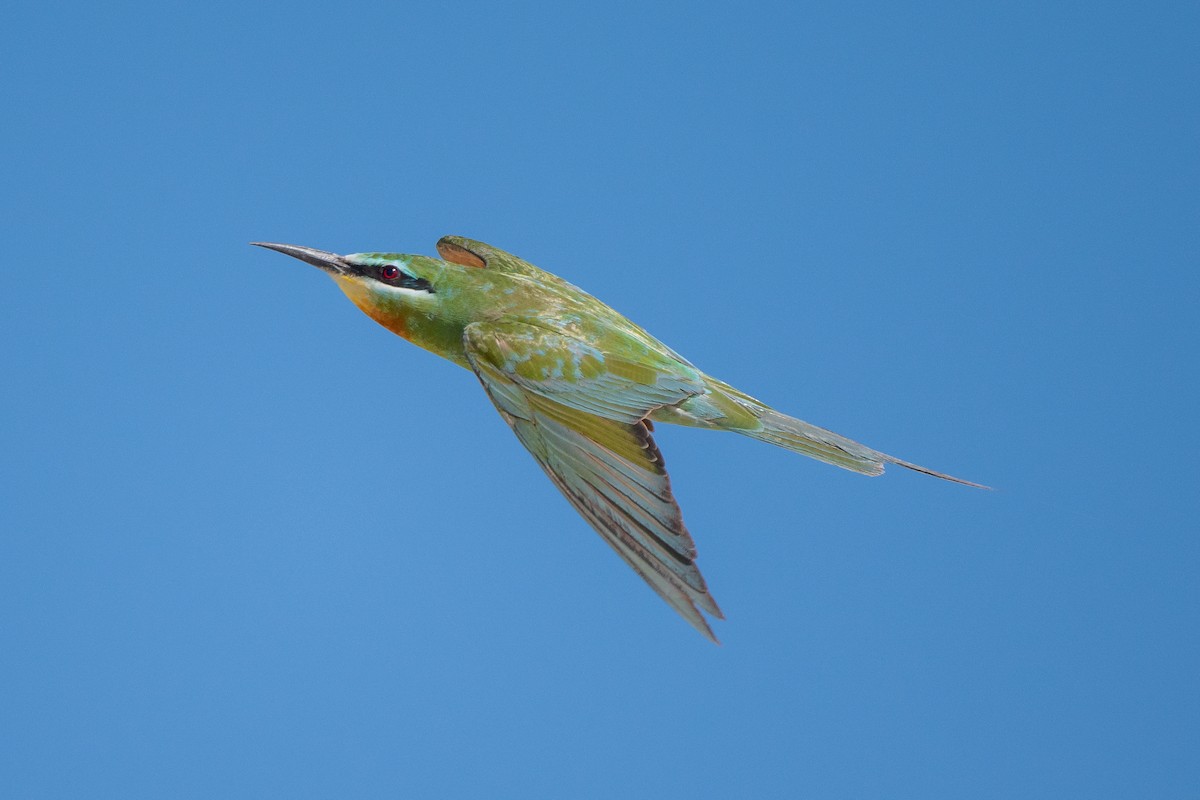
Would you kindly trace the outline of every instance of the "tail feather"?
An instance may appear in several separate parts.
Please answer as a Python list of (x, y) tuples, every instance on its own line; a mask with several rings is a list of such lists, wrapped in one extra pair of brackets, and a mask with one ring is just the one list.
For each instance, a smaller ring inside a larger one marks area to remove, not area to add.
[(871, 476), (882, 474), (887, 457), (854, 441), (827, 430), (777, 412), (770, 408), (762, 407), (750, 411), (758, 418), (760, 425), (757, 429), (735, 429), (740, 433), (826, 462), (847, 469)]
[(720, 387), (726, 396), (757, 420), (757, 425), (729, 427), (729, 430), (803, 454), (843, 468), (871, 476), (882, 475), (886, 464), (892, 464), (948, 481), (978, 488), (990, 489), (990, 487), (926, 468), (886, 454), (828, 430), (778, 412), (723, 383)]
[(973, 482), (947, 474), (939, 472), (883, 454), (880, 454), (887, 462), (921, 473), (944, 480), (976, 488), (991, 490), (992, 487), (982, 484)]

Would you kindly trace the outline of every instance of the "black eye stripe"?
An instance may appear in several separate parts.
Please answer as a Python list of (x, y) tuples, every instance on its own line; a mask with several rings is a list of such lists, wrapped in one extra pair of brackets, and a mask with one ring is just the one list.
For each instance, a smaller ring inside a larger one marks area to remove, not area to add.
[(380, 281), (397, 287), (434, 293), (429, 281), (423, 278), (418, 278), (410, 275), (402, 269), (394, 265), (386, 264), (379, 268), (378, 277)]

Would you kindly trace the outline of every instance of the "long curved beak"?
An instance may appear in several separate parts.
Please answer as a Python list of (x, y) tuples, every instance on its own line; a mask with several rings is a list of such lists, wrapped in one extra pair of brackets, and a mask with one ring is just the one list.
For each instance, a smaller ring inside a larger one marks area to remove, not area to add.
[(251, 245), (267, 248), (296, 258), (335, 275), (350, 275), (353, 271), (352, 267), (342, 256), (329, 252), (303, 246), (264, 242), (250, 242)]

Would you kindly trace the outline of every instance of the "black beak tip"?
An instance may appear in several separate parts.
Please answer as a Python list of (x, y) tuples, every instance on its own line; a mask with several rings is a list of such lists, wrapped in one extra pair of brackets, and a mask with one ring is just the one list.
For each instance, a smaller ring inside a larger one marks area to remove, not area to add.
[(251, 245), (273, 250), (293, 257), (336, 275), (347, 275), (352, 271), (350, 266), (343, 257), (337, 254), (304, 246), (266, 242), (250, 242)]

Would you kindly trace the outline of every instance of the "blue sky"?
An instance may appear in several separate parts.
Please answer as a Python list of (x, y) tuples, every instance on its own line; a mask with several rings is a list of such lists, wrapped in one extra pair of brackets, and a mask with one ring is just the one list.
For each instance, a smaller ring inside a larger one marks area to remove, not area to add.
[[(1193, 4), (840, 4), (346, 5), (213, 3), (185, 7), (16, 4), (4, 10), (1, 210), (8, 280), (0, 300), (0, 487), (0, 778), (9, 797), (1187, 797), (1200, 781), (1196, 487), (1200, 184), (1199, 17)], [(728, 616), (713, 647), (657, 600), (564, 503), (497, 416), (472, 376), (374, 327), (318, 271), (245, 244), (263, 238), (341, 251), (426, 252), (447, 232), (489, 241), (586, 287), (710, 372), (787, 411), (903, 457), (998, 487), (988, 494), (898, 470), (871, 480), (738, 437), (660, 427), (659, 439), (711, 588)]]

